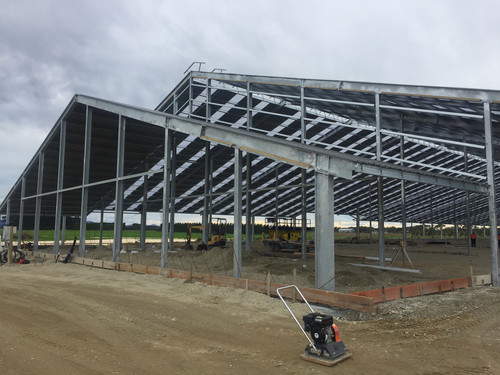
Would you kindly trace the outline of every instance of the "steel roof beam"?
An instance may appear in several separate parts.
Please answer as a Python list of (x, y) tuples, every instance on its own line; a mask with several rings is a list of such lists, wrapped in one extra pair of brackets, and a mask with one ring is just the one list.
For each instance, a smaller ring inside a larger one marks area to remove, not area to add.
[(236, 81), (274, 85), (295, 86), (299, 86), (303, 83), (304, 87), (365, 92), (378, 92), (382, 94), (399, 95), (409, 95), (440, 98), (447, 98), (457, 100), (482, 101), (500, 101), (500, 92), (492, 90), (480, 90), (464, 88), (440, 87), (391, 84), (349, 81), (333, 80), (323, 80), (292, 78), (234, 74), (225, 73), (191, 72), (193, 78), (212, 79), (223, 81)]
[[(418, 171), (384, 162), (377, 161), (313, 147), (279, 139), (272, 138), (246, 131), (170, 115), (149, 110), (90, 97), (77, 95), (76, 101), (94, 107), (155, 125), (167, 127), (172, 130), (202, 138), (206, 140), (232, 147), (238, 147), (245, 151), (304, 168), (311, 168), (320, 172), (348, 179), (352, 178), (352, 171), (373, 175), (442, 186), (484, 194), (488, 191), (485, 185), (456, 178), (445, 177), (438, 174)], [(329, 157), (329, 163), (326, 169), (316, 164), (317, 155), (325, 155)]]
[(357, 163), (355, 166), (354, 171), (368, 174), (396, 179), (423, 183), (426, 184), (441, 186), (483, 194), (486, 194), (487, 188), (482, 184), (477, 184), (461, 180), (442, 177), (437, 174), (424, 174), (420, 172), (409, 170), (405, 170), (396, 168), (392, 168), (392, 165), (381, 166)]

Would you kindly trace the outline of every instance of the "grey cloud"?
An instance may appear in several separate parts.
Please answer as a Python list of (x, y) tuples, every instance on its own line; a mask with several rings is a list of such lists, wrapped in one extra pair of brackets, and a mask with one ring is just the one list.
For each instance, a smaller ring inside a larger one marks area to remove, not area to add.
[[(208, 1), (82, 1), (54, 0), (36, 1), (18, 0), (3, 3), (0, 17), (0, 129), (21, 128), (47, 133), (76, 92), (150, 108), (154, 108), (182, 77), (182, 73), (193, 60), (207, 61), (205, 69), (226, 68), (228, 72), (315, 78), (499, 89), (500, 85), (500, 27), (497, 19), (500, 3), (493, 1), (418, 1), (287, 1), (283, 0), (242, 2), (217, 0)], [(7, 139), (0, 139), (0, 149), (10, 151), (2, 154), (8, 161), (18, 158), (7, 142), (22, 142), (23, 133), (15, 132)], [(9, 173), (19, 177), (23, 167), (16, 164)], [(9, 188), (0, 185), (0, 201)], [(30, 148), (29, 160), (37, 147)]]

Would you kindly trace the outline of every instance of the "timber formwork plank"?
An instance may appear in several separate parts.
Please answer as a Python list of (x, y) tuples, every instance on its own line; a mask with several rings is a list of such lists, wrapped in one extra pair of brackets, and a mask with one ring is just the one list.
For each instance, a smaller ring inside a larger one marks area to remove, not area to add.
[(422, 283), (408, 285), (397, 287), (393, 287), (350, 293), (359, 296), (363, 296), (372, 298), (374, 303), (377, 303), (406, 298), (425, 295), (445, 292), (468, 287), (472, 285), (470, 277), (463, 277), (465, 278), (460, 278)]
[[(96, 260), (78, 257), (73, 257), (70, 262), (77, 264), (100, 268), (146, 274), (160, 275), (169, 278), (176, 278), (199, 282), (214, 286), (244, 289), (264, 294), (268, 293), (273, 296), (277, 296), (276, 289), (286, 285), (274, 283), (267, 284), (267, 282), (209, 274), (203, 274), (187, 271), (168, 269), (144, 265)], [(365, 312), (373, 312), (373, 300), (371, 297), (354, 295), (322, 290), (311, 288), (301, 287), (300, 290), (306, 299), (310, 302), (323, 304)], [(292, 290), (285, 290), (282, 294), (284, 297), (293, 298), (295, 297), (300, 300), (300, 296), (294, 296)], [(43, 253), (39, 255), (46, 259), (55, 260), (55, 254), (49, 254)]]

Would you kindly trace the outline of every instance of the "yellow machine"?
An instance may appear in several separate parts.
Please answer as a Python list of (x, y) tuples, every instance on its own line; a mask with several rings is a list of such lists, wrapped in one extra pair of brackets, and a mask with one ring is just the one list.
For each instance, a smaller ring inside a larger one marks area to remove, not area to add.
[(223, 218), (213, 218), (211, 224), (210, 237), (209, 235), (208, 247), (217, 246), (222, 247), (226, 245), (227, 220)]
[[(301, 249), (302, 221), (299, 219), (281, 217), (277, 218), (265, 218), (265, 229), (262, 233), (262, 237), (264, 245), (271, 247), (273, 251), (296, 251)], [(310, 225), (310, 220), (308, 220), (306, 225), (309, 231)], [(308, 248), (313, 248), (313, 246), (309, 243)]]
[[(293, 218), (278, 218), (277, 227), (276, 226), (276, 218), (265, 218), (265, 226), (268, 230), (268, 239), (272, 241), (279, 239), (289, 241), (298, 241), (301, 236), (301, 227), (293, 224)], [(275, 236), (277, 232), (277, 237)]]
[[(208, 240), (208, 244), (200, 244), (197, 249), (201, 250), (213, 247), (218, 246), (222, 247), (226, 245), (227, 220), (223, 218), (213, 218), (210, 224), (210, 231)], [(187, 234), (186, 239), (187, 240), (186, 247), (187, 248), (192, 250), (193, 248), (191, 244), (192, 234), (192, 229), (203, 231), (204, 227), (203, 225), (194, 225), (188, 224)]]

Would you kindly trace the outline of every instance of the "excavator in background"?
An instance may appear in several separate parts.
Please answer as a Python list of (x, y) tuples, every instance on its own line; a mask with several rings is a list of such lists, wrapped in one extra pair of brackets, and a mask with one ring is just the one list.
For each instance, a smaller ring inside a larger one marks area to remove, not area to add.
[[(302, 250), (302, 220), (298, 219), (283, 217), (270, 217), (265, 219), (264, 231), (262, 233), (262, 239), (265, 246), (270, 247), (272, 251), (289, 251), (293, 252)], [(307, 242), (307, 251), (314, 250), (314, 242)], [(306, 227), (308, 231), (311, 229), (311, 223), (309, 218), (306, 223)]]
[[(206, 250), (213, 247), (217, 246), (222, 247), (226, 245), (227, 220), (223, 218), (213, 218), (210, 224), (209, 238), (207, 244), (202, 243), (198, 245), (197, 250)], [(192, 229), (203, 231), (204, 227), (203, 225), (194, 225), (188, 224), (186, 239), (186, 249), (193, 250), (193, 246), (191, 245), (192, 233)]]

